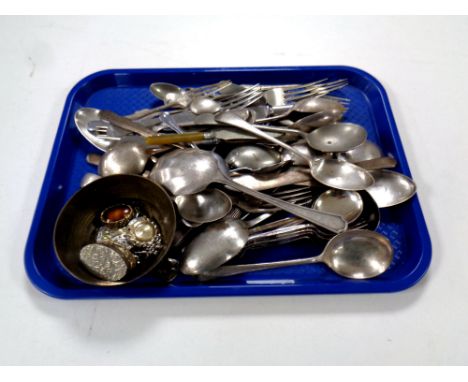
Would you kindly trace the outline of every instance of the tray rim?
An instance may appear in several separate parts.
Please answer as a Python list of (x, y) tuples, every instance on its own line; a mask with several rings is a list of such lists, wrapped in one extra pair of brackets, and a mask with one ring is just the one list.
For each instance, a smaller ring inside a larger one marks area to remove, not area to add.
[[(389, 280), (369, 290), (361, 290), (362, 285), (373, 282), (366, 279), (354, 284), (348, 290), (335, 290), (331, 289), (321, 290), (327, 284), (313, 285), (283, 284), (269, 284), (214, 286), (203, 284), (186, 287), (163, 286), (139, 290), (147, 293), (141, 293), (135, 296), (126, 289), (115, 287), (124, 293), (116, 293), (106, 296), (105, 292), (106, 288), (102, 288), (99, 295), (83, 295), (69, 294), (69, 290), (59, 287), (42, 277), (34, 261), (34, 241), (36, 237), (39, 224), (39, 217), (42, 213), (48, 194), (54, 168), (57, 161), (60, 145), (66, 130), (66, 125), (69, 118), (74, 98), (77, 92), (89, 82), (101, 76), (119, 73), (128, 73), (201, 72), (258, 71), (338, 70), (351, 72), (365, 78), (374, 84), (380, 96), (398, 157), (402, 159), (399, 163), (404, 173), (411, 177), (411, 173), (392, 111), (387, 93), (381, 82), (369, 73), (357, 67), (345, 65), (303, 65), (299, 66), (262, 66), (240, 67), (189, 67), (167, 68), (113, 68), (96, 71), (82, 78), (71, 88), (66, 98), (36, 206), (24, 252), (24, 264), (27, 276), (33, 285), (41, 292), (52, 297), (62, 299), (99, 299), (156, 298), (187, 297), (211, 297), (277, 295), (341, 294), (356, 293), (381, 293), (398, 292), (409, 288), (418, 283), (428, 271), (432, 257), (432, 244), (417, 193), (414, 198), (413, 205), (418, 231), (421, 236), (421, 254), (418, 262), (411, 271), (398, 280)], [(156, 288), (161, 291), (161, 295), (148, 293)]]

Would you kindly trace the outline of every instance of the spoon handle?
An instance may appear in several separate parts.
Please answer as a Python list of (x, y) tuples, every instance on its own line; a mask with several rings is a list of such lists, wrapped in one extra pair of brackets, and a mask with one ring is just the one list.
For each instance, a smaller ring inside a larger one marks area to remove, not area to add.
[(337, 233), (347, 230), (347, 222), (342, 216), (323, 212), (320, 212), (313, 209), (299, 206), (259, 192), (246, 187), (235, 182), (227, 176), (223, 176), (219, 181), (226, 185), (253, 197), (264, 201), (292, 214), (326, 229), (332, 232)]
[(359, 166), (367, 170), (375, 170), (382, 169), (393, 168), (397, 165), (397, 161), (394, 158), (386, 156), (388, 157), (382, 157), (356, 162), (355, 165)]
[(272, 132), (284, 133), (288, 134), (291, 133), (299, 135), (305, 136), (306, 134), (299, 130), (292, 129), (287, 127), (272, 126), (264, 125), (266, 126), (260, 125), (253, 125), (257, 128), (261, 130)]
[(306, 182), (315, 184), (310, 175), (310, 172), (305, 172), (298, 170), (289, 170), (277, 176), (267, 179), (263, 179), (259, 176), (253, 175), (248, 174), (235, 177), (233, 179), (235, 182), (246, 187), (259, 191), (264, 190), (275, 188), (287, 185), (301, 183)]
[(198, 278), (202, 281), (204, 281), (220, 277), (224, 277), (236, 275), (249, 272), (265, 270), (291, 266), (302, 265), (317, 263), (322, 261), (322, 254), (314, 257), (290, 260), (281, 261), (266, 263), (246, 264), (238, 265), (222, 266), (212, 271), (204, 273)]
[(247, 247), (261, 246), (266, 244), (270, 245), (273, 244), (277, 244), (285, 240), (289, 241), (299, 240), (304, 238), (308, 235), (310, 236), (314, 231), (313, 225), (309, 223), (303, 223), (301, 224), (295, 224), (287, 226), (279, 227), (272, 229), (255, 233), (250, 233), (246, 246)]
[(305, 220), (295, 217), (288, 217), (282, 219), (251, 228), (248, 230), (252, 237), (255, 234), (263, 233), (264, 232), (268, 232), (272, 230), (276, 230), (276, 229), (298, 224), (302, 224)]

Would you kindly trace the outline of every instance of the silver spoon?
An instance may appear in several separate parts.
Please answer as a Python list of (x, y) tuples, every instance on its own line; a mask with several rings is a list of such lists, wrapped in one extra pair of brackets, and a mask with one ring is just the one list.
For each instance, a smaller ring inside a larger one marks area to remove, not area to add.
[(236, 219), (232, 219), (212, 224), (194, 238), (185, 249), (181, 264), (180, 270), (183, 274), (190, 275), (197, 275), (207, 271), (215, 269), (223, 264), (243, 251), (247, 243), (249, 236), (249, 231), (247, 226), (243, 221)]
[(301, 152), (280, 140), (272, 137), (268, 134), (252, 125), (230, 112), (223, 112), (217, 116), (217, 120), (228, 125), (235, 126), (241, 129), (252, 133), (288, 150), (305, 159), (309, 166), (312, 177), (319, 182), (332, 188), (348, 190), (362, 190), (372, 185), (374, 181), (369, 172), (362, 168), (348, 162), (327, 158), (312, 160)]
[(176, 150), (160, 157), (150, 174), (150, 179), (162, 185), (170, 191), (174, 196), (191, 194), (202, 191), (211, 183), (220, 183), (230, 187), (246, 194), (264, 201), (329, 230), (333, 232), (340, 232), (346, 230), (347, 224), (343, 217), (331, 214), (316, 211), (312, 209), (301, 207), (253, 190), (243, 186), (233, 181), (228, 175), (225, 163), (221, 157), (215, 153), (208, 151), (193, 149), (187, 149), (183, 150)]
[(275, 176), (270, 176), (266, 177), (261, 174), (246, 174), (234, 177), (232, 178), (235, 182), (251, 189), (259, 191), (271, 189), (294, 184), (305, 184), (310, 187), (313, 186), (321, 186), (321, 184), (313, 180), (310, 176), (310, 172), (302, 168), (294, 167)]
[(416, 185), (412, 179), (398, 172), (387, 170), (376, 170), (371, 172), (375, 180), (374, 184), (366, 189), (376, 202), (379, 208), (391, 207), (404, 202), (411, 198), (416, 192)]
[[(246, 174), (234, 177), (233, 180), (237, 183), (249, 188), (259, 191), (266, 190), (283, 186), (295, 184), (302, 184), (310, 186), (318, 186), (322, 185), (310, 177), (310, 172), (298, 166), (293, 166), (292, 168), (277, 175), (265, 177), (263, 174)], [(357, 163), (355, 164), (367, 170), (373, 170), (394, 167), (396, 163), (393, 158), (387, 157), (383, 157)]]
[(338, 121), (340, 118), (336, 115), (326, 111), (320, 111), (322, 112), (315, 113), (302, 118), (296, 121), (289, 125), (289, 127), (300, 130), (305, 132), (309, 132), (316, 128), (332, 124)]
[(345, 152), (357, 147), (365, 142), (367, 137), (367, 133), (365, 129), (359, 125), (351, 123), (335, 123), (327, 126), (320, 127), (308, 133), (302, 131), (289, 128), (266, 126), (261, 126), (262, 131), (263, 130), (281, 133), (287, 133), (296, 134), (302, 136), (310, 147), (318, 151), (327, 153), (330, 152)]
[(187, 92), (175, 84), (159, 82), (150, 84), (150, 92), (157, 98), (163, 101), (167, 105), (177, 105), (184, 108), (188, 106), (189, 99), (185, 96)]
[(368, 140), (367, 139), (364, 143), (349, 151), (342, 153), (342, 156), (348, 161), (353, 163), (382, 157), (382, 153), (379, 147), (374, 143)]
[(100, 159), (98, 170), (99, 175), (106, 176), (117, 174), (140, 174), (143, 172), (150, 155), (147, 151), (147, 146), (143, 143), (135, 141), (122, 141), (117, 143), (106, 152)]
[(335, 117), (338, 119), (342, 117), (346, 110), (345, 106), (337, 100), (331, 98), (323, 97), (309, 97), (304, 99), (297, 101), (294, 106), (294, 111), (305, 113), (314, 113), (325, 112)]
[[(304, 157), (308, 157), (310, 160), (314, 160), (324, 158), (326, 157), (317, 153), (318, 152), (311, 151), (309, 146), (301, 142), (298, 142), (290, 145), (303, 153), (303, 157), (299, 157), (292, 152), (285, 150), (282, 152), (281, 157), (283, 161), (287, 161), (292, 160), (294, 165), (299, 166), (306, 166), (307, 163)], [(352, 163), (367, 170), (372, 170), (392, 168), (398, 164), (394, 158), (386, 156), (387, 157), (378, 156), (371, 159), (364, 159), (361, 161), (353, 161)], [(344, 154), (340, 154), (337, 159), (345, 159)], [(356, 160), (358, 157), (356, 155)]]
[(207, 113), (208, 114), (216, 114), (221, 108), (221, 104), (209, 97), (202, 96), (198, 96), (193, 98), (190, 104), (190, 110), (195, 114), (199, 115)]
[(348, 223), (348, 224), (354, 222), (361, 214), (364, 208), (363, 201), (359, 193), (352, 191), (347, 191), (331, 189), (319, 195), (317, 199), (314, 201), (313, 206), (316, 210), (338, 214), (344, 217)]
[(140, 110), (126, 117), (134, 120), (145, 119), (149, 119), (158, 115), (163, 110), (170, 108), (187, 108), (191, 100), (189, 94), (185, 90), (174, 84), (168, 83), (158, 82), (150, 85), (150, 92), (157, 98), (163, 101), (163, 105), (154, 108), (141, 110)]
[(335, 272), (343, 277), (355, 279), (366, 279), (375, 277), (385, 272), (390, 265), (393, 258), (393, 249), (388, 239), (384, 236), (373, 231), (365, 230), (352, 230), (339, 234), (329, 241), (322, 254), (313, 257), (267, 263), (248, 264), (240, 265), (222, 266), (210, 272), (205, 272), (200, 279), (204, 280), (208, 280), (213, 278), (231, 276), (248, 272), (272, 269), (283, 267), (318, 263), (323, 262)]
[(179, 195), (174, 198), (174, 201), (182, 218), (191, 223), (209, 223), (220, 219), (226, 216), (232, 208), (232, 202), (229, 196), (220, 190), (215, 188), (211, 189), (207, 189), (198, 193), (190, 195)]
[(308, 157), (312, 160), (320, 158), (321, 156), (311, 152), (310, 147), (302, 141), (290, 145), (303, 154), (303, 156), (298, 156), (293, 152), (286, 150), (282, 151), (281, 156), (282, 161), (291, 161), (292, 159), (294, 165), (299, 166), (307, 166), (309, 162), (305, 160), (304, 157)]
[[(296, 128), (303, 127), (308, 130), (313, 127), (318, 127), (338, 121), (342, 117), (346, 110), (345, 106), (337, 100), (329, 97), (319, 97), (315, 96), (306, 98), (299, 101), (294, 104), (284, 105), (284, 96), (281, 89), (274, 91), (267, 95), (274, 98), (270, 98), (270, 105), (277, 105), (269, 107), (267, 99), (267, 104), (262, 109), (256, 122), (267, 122), (285, 118), (290, 114), (295, 111), (303, 113), (314, 113), (295, 122)], [(274, 112), (274, 116), (269, 116), (272, 110)]]
[(185, 249), (180, 264), (180, 269), (183, 274), (190, 275), (199, 275), (214, 270), (227, 262), (242, 252), (251, 245), (261, 242), (264, 244), (269, 240), (263, 237), (269, 236), (263, 232), (262, 226), (252, 230), (248, 229), (253, 225), (259, 221), (256, 218), (249, 223), (238, 219), (227, 219), (209, 225), (189, 243)]
[(281, 154), (274, 150), (261, 146), (243, 145), (233, 149), (226, 155), (225, 160), (226, 164), (236, 172), (242, 171), (257, 172), (270, 172), (275, 171), (293, 162), (291, 160), (287, 161), (282, 160)]

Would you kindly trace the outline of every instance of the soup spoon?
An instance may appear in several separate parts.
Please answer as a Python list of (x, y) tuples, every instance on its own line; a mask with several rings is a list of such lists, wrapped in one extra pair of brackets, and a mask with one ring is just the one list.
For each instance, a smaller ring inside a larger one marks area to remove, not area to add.
[[(373, 231), (357, 229), (344, 232), (337, 235), (328, 242), (322, 254), (313, 257), (265, 263), (249, 264), (222, 266), (210, 272), (207, 272), (201, 275), (200, 280), (207, 280), (220, 277), (231, 276), (248, 272), (258, 271), (272, 269), (289, 266), (312, 264), (322, 262), (326, 264), (331, 270), (344, 277), (354, 279), (366, 279), (375, 277), (385, 272), (391, 264), (393, 257), (393, 249), (389, 241), (385, 236)], [(285, 230), (289, 228), (295, 230), (294, 226), (284, 228)]]

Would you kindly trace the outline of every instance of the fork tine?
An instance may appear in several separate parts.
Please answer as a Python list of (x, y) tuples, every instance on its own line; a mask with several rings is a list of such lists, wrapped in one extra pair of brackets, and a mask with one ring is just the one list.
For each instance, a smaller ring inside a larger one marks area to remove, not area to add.
[(326, 96), (322, 96), (323, 98), (337, 101), (343, 104), (348, 104), (352, 101), (350, 99), (343, 97), (334, 96), (328, 95), (324, 95)]
[(244, 99), (250, 98), (252, 95), (263, 94), (257, 89), (253, 89), (246, 92), (241, 92), (234, 95), (227, 99), (218, 101), (221, 105), (227, 105), (233, 103), (238, 102)]
[(345, 84), (339, 84), (333, 86), (316, 88), (305, 91), (303, 93), (299, 93), (285, 97), (287, 102), (290, 102), (300, 100), (308, 97), (315, 96), (322, 96), (326, 95), (331, 92), (338, 90), (347, 85)]
[(259, 100), (263, 96), (261, 92), (258, 92), (260, 93), (250, 95), (250, 96), (243, 99), (238, 100), (234, 102), (223, 105), (223, 109), (226, 110), (230, 109), (229, 110), (248, 107), (249, 106)]
[(263, 92), (261, 92), (260, 87), (256, 85), (248, 89), (236, 93), (232, 95), (229, 98), (222, 100), (217, 99), (223, 109), (231, 109), (243, 107), (246, 107), (255, 102), (263, 96)]
[(284, 88), (284, 91), (287, 93), (304, 90), (303, 89), (305, 88), (314, 87), (324, 83), (328, 80), (328, 78), (324, 78), (317, 81), (309, 82), (311, 83), (300, 84), (288, 87), (289, 88)]
[[(325, 78), (324, 78), (317, 81), (309, 83), (310, 84), (282, 84), (264, 85), (260, 85), (261, 91), (267, 91), (275, 88), (279, 88), (285, 90), (285, 91), (289, 90), (298, 89), (304, 87), (305, 85), (318, 84), (324, 82), (329, 79)], [(253, 86), (249, 84), (244, 84), (239, 86), (248, 87)]]
[(286, 91), (287, 94), (300, 93), (304, 92), (305, 91), (309, 91), (326, 87), (324, 88), (329, 87), (337, 85), (344, 85), (348, 84), (347, 79), (340, 79), (338, 80), (332, 81), (324, 83), (320, 83), (318, 84), (314, 83), (306, 84), (302, 87), (297, 89), (291, 90)]
[(233, 83), (229, 80), (224, 80), (226, 81), (221, 81), (217, 83), (203, 86), (195, 88), (188, 88), (191, 94), (196, 95), (202, 95), (206, 96), (213, 95), (230, 85)]
[(302, 94), (317, 94), (328, 89), (335, 89), (336, 87), (340, 88), (346, 86), (348, 82), (346, 79), (342, 79), (319, 85), (314, 85), (306, 84), (302, 89), (298, 89), (293, 91), (289, 91), (285, 92), (285, 97), (290, 98), (288, 97), (293, 97), (298, 96)]
[(245, 94), (249, 94), (253, 92), (251, 91), (260, 91), (260, 84), (256, 84), (249, 87), (245, 88), (240, 91), (233, 93), (225, 94), (221, 94), (214, 98), (216, 101), (221, 102), (227, 101), (231, 99), (243, 96)]
[(316, 89), (320, 87), (327, 86), (331, 83), (333, 84), (335, 82), (325, 82), (323, 80), (304, 84), (299, 87), (285, 90), (285, 94), (288, 95), (292, 95), (310, 91), (314, 89)]

